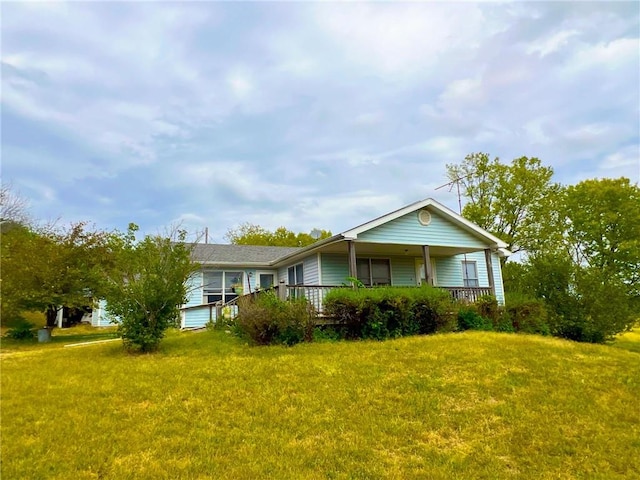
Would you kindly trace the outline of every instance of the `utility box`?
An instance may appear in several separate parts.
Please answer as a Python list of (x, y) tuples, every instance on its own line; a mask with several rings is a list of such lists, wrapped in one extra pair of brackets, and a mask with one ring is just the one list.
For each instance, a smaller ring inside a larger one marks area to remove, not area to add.
[(46, 328), (42, 328), (38, 330), (38, 342), (41, 343), (49, 342), (51, 339), (51, 329)]

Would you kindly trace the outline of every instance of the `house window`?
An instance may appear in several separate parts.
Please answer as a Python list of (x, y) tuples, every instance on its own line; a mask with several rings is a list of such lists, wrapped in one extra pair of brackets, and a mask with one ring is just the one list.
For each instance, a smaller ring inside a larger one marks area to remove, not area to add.
[(464, 286), (467, 287), (479, 287), (478, 275), (477, 270), (477, 262), (473, 261), (462, 261), (463, 278)]
[(304, 285), (303, 270), (303, 264), (301, 263), (296, 265), (295, 265), (288, 268), (288, 285)]
[(244, 277), (244, 273), (237, 271), (209, 271), (205, 270), (203, 273), (203, 289), (204, 303), (211, 303), (219, 301), (227, 302), (235, 298), (243, 293)]
[(366, 286), (391, 285), (390, 259), (384, 259), (362, 258), (356, 258), (357, 276), (358, 280)]

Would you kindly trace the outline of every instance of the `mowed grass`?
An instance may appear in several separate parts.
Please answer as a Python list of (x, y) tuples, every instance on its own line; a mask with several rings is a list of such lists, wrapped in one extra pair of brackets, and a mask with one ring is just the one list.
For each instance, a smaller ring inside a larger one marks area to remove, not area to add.
[(291, 348), (273, 347), (251, 348), (221, 331), (198, 333), (170, 333), (159, 354), (138, 356), (123, 354), (120, 342), (68, 349), (54, 348), (9, 353), (1, 359), (2, 441), (2, 478), (115, 479), (243, 478), (308, 479), (453, 479), (482, 478), (591, 479), (640, 478), (640, 354), (620, 348), (582, 344), (534, 336), (473, 332), (408, 338), (384, 342), (350, 342), (307, 344)]

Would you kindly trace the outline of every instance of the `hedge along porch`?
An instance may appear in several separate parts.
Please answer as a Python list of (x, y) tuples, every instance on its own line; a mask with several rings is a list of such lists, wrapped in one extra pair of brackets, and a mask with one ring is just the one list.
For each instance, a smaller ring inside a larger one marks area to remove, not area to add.
[(242, 294), (252, 293), (263, 281), (275, 283), (282, 297), (304, 295), (318, 310), (322, 310), (322, 300), (329, 289), (346, 284), (349, 277), (356, 278), (366, 286), (388, 285), (397, 286), (415, 286), (427, 284), (448, 289), (455, 299), (473, 301), (485, 294), (494, 295), (500, 303), (504, 302), (500, 257), (509, 255), (504, 242), (432, 199), (425, 199), (303, 248), (265, 247), (233, 245), (197, 245), (194, 259), (203, 265), (202, 271), (191, 279), (193, 289), (187, 304), (183, 307), (182, 328), (201, 326), (208, 321), (216, 321), (217, 310), (213, 306), (215, 302), (222, 303), (236, 299), (231, 282), (242, 283)]

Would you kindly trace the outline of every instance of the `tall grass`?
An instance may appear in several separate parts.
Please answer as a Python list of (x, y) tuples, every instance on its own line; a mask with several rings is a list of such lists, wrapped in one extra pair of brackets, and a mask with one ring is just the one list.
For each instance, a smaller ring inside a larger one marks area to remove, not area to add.
[(523, 478), (562, 479), (581, 478), (640, 478), (637, 460), (640, 449), (640, 356), (636, 353), (606, 346), (581, 344), (536, 336), (473, 332), (404, 338), (392, 341), (303, 344), (293, 347), (249, 347), (220, 331), (185, 334), (171, 333), (155, 355), (125, 355), (118, 343), (67, 349), (34, 350), (1, 358), (2, 478), (108, 479), (247, 478), (305, 479), (398, 478)]

